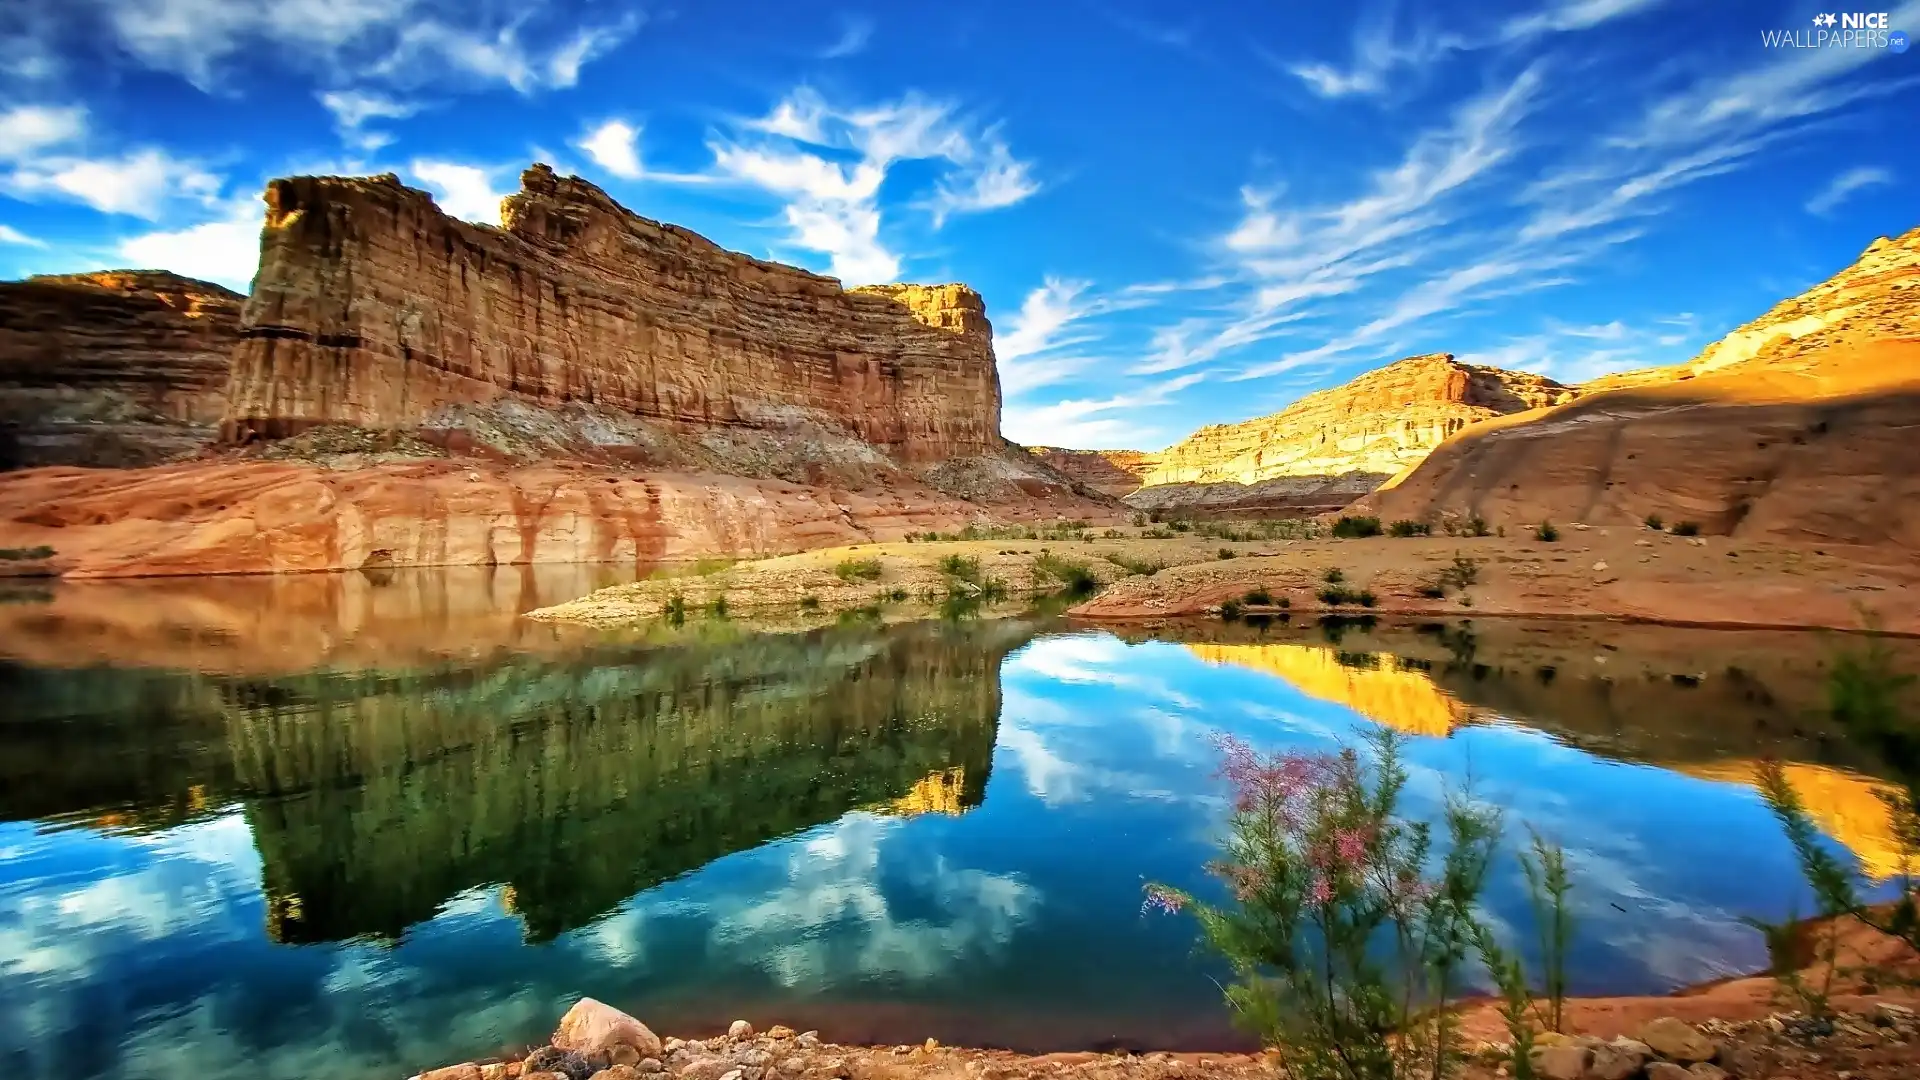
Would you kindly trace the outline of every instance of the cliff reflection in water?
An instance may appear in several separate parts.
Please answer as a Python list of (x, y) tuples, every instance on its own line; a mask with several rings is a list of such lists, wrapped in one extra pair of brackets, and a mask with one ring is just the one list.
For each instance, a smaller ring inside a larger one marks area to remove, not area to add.
[[(1791, 649), (1774, 649), (1768, 635), (1685, 637), (1686, 650), (1661, 650), (1660, 639), (1673, 631), (1647, 627), (1623, 634), (1592, 626), (1547, 629), (1505, 621), (1441, 625), (1252, 629), (1263, 641), (1193, 642), (1186, 646), (1199, 660), (1271, 673), (1307, 695), (1344, 707), (1375, 723), (1417, 736), (1443, 737), (1471, 723), (1515, 722), (1545, 731), (1593, 753), (1655, 764), (1704, 779), (1756, 787), (1759, 758), (1768, 752), (1783, 759), (1783, 773), (1823, 831), (1853, 852), (1867, 876), (1882, 882), (1902, 871), (1901, 847), (1885, 797), (1896, 789), (1862, 771), (1878, 764), (1851, 757), (1843, 738), (1820, 718), (1824, 657), (1800, 638)], [(1732, 662), (1703, 673), (1700, 642), (1716, 640), (1764, 657), (1765, 679)]]
[(503, 884), (532, 941), (580, 927), (632, 895), (726, 855), (863, 808), (896, 814), (958, 813), (981, 802), (992, 760), (1002, 657), (1032, 634), (1031, 623), (1003, 621), (961, 625), (925, 623), (878, 632), (866, 628), (581, 654), (554, 661), (519, 654), (491, 664), (245, 679), (108, 670), (3, 669), (6, 697), (25, 706), (3, 734), (23, 751), (0, 765), (0, 818), (55, 818), (123, 829), (170, 825), (240, 801), (260, 856), (270, 937), (284, 943), (397, 936), (473, 886)]

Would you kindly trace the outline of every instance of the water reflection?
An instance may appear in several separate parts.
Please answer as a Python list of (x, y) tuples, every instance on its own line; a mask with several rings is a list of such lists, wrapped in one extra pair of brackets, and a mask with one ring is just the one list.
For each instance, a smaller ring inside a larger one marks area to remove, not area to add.
[[(1749, 782), (1754, 759), (1778, 755), (1829, 833), (1882, 873), (1891, 850), (1866, 762), (1815, 717), (1825, 648), (1803, 635), (1743, 635), (1560, 623), (1164, 626), (1118, 637), (1034, 619), (855, 627), (758, 637), (721, 622), (613, 639), (522, 628), (487, 608), (526, 580), (368, 584), (344, 579), (293, 586), (313, 626), (277, 628), (242, 586), (167, 584), (171, 614), (57, 587), (38, 624), (10, 623), (0, 694), (0, 1057), (18, 1077), (355, 1077), (480, 1055), (538, 1037), (571, 998), (591, 992), (674, 1032), (709, 1032), (737, 1015), (823, 1028), (844, 1039), (974, 1041), (1035, 1048), (1232, 1045), (1210, 967), (1185, 923), (1139, 915), (1143, 879), (1196, 886), (1222, 815), (1210, 736), (1227, 731), (1263, 746), (1326, 747), (1370, 722), (1410, 732), (1411, 810), (1430, 813), (1461, 782), (1568, 844), (1581, 880), (1577, 990), (1648, 991), (1759, 965), (1763, 947), (1740, 917), (1783, 915), (1794, 894), (1793, 860)], [(1526, 917), (1516, 869), (1502, 865), (1488, 900), (1496, 919)], [(260, 642), (194, 631), (247, 618), (269, 631)]]

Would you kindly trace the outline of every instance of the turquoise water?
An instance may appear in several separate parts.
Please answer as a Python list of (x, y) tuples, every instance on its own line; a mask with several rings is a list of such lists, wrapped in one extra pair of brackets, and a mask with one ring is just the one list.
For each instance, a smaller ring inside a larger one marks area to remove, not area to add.
[[(362, 613), (319, 645), (296, 633), (257, 648), (203, 626), (130, 629), (100, 615), (100, 594), (29, 600), (8, 610), (0, 701), (0, 1064), (11, 1077), (347, 1078), (407, 1072), (538, 1042), (571, 999), (592, 994), (675, 1034), (711, 1033), (736, 1016), (813, 1028), (841, 1041), (939, 1040), (1030, 1048), (1239, 1046), (1189, 922), (1139, 911), (1144, 881), (1199, 887), (1224, 808), (1210, 737), (1230, 732), (1263, 747), (1328, 747), (1375, 723), (1409, 731), (1410, 811), (1428, 813), (1461, 785), (1567, 845), (1579, 882), (1578, 992), (1654, 991), (1763, 964), (1763, 947), (1742, 916), (1781, 916), (1798, 893), (1790, 855), (1746, 777), (1757, 755), (1786, 756), (1838, 844), (1871, 866), (1879, 853), (1870, 783), (1840, 744), (1807, 718), (1824, 640), (1513, 623), (1395, 628), (1174, 626), (1120, 636), (1039, 618), (833, 629), (769, 638), (711, 625), (623, 640), (477, 625), (435, 586), (437, 614), (390, 603), (406, 649)], [(1497, 923), (1525, 925), (1518, 871), (1503, 863), (1487, 899)]]

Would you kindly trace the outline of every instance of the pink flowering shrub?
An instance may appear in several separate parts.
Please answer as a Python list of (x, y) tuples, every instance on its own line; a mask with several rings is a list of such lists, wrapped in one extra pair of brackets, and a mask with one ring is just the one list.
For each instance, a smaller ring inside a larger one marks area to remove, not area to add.
[(1446, 851), (1436, 852), (1433, 825), (1401, 818), (1396, 811), (1407, 780), (1397, 735), (1383, 731), (1371, 738), (1367, 755), (1351, 747), (1336, 754), (1262, 753), (1231, 737), (1221, 740), (1223, 776), (1232, 789), (1233, 810), (1221, 856), (1207, 867), (1225, 886), (1232, 902), (1216, 908), (1161, 884), (1147, 887), (1146, 907), (1167, 912), (1192, 910), (1207, 942), (1230, 962), (1237, 976), (1225, 995), (1240, 1019), (1280, 1052), (1293, 1080), (1392, 1080), (1449, 1075), (1459, 1060), (1449, 1003), (1460, 991), (1480, 936), (1475, 909), (1501, 829), (1497, 813), (1450, 799), (1445, 815)]

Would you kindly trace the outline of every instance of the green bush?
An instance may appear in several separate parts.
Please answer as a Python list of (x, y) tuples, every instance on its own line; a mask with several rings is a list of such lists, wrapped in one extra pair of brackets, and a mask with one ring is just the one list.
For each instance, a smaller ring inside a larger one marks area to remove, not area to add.
[(1700, 526), (1697, 522), (1689, 521), (1683, 521), (1675, 525), (1672, 530), (1673, 535), (1685, 537), (1692, 537), (1700, 534)]
[(1559, 537), (1559, 533), (1556, 527), (1549, 521), (1543, 521), (1534, 527), (1534, 536), (1536, 540), (1544, 542), (1555, 542)]
[(40, 560), (50, 558), (56, 553), (54, 548), (44, 545), (28, 548), (10, 548), (0, 549), (0, 561)]
[(1658, 514), (1649, 514), (1644, 520), (1646, 527), (1655, 531), (1662, 531), (1664, 528), (1664, 523), (1662, 517)]
[(1220, 617), (1226, 621), (1237, 621), (1243, 613), (1241, 602), (1231, 599), (1227, 599), (1220, 604)]
[(837, 564), (833, 571), (841, 580), (851, 583), (857, 581), (877, 581), (882, 575), (882, 564), (876, 556), (860, 559), (847, 559)]
[(729, 611), (728, 603), (724, 594), (714, 597), (708, 606), (708, 613), (713, 619), (728, 619)]
[(908, 599), (909, 595), (904, 588), (896, 587), (885, 594), (888, 601), (897, 603), (904, 602)]
[(799, 602), (801, 609), (810, 611), (819, 609), (821, 602), (818, 596), (809, 593), (802, 596)]
[(1237, 554), (1232, 548), (1222, 547), (1217, 550), (1217, 558), (1220, 560), (1229, 560), (1235, 558)]
[(1033, 572), (1036, 583), (1051, 581), (1060, 585), (1065, 592), (1074, 595), (1083, 595), (1091, 593), (1099, 587), (1099, 582), (1085, 562), (1066, 558), (1043, 552), (1033, 560)]
[(1344, 579), (1344, 574), (1342, 570), (1338, 568), (1330, 568), (1322, 573), (1322, 580), (1326, 583), (1332, 585), (1339, 585)]
[(1273, 602), (1273, 598), (1268, 590), (1262, 587), (1247, 591), (1243, 597), (1244, 603), (1250, 606), (1270, 606)]
[(1361, 538), (1379, 536), (1382, 532), (1381, 523), (1377, 517), (1341, 516), (1333, 526), (1330, 534), (1337, 538)]
[(942, 574), (952, 579), (979, 584), (982, 574), (979, 558), (955, 553), (943, 556), (937, 565)]
[(1417, 536), (1431, 536), (1431, 525), (1424, 522), (1404, 519), (1393, 522), (1389, 527), (1389, 535), (1402, 538)]
[(687, 603), (685, 597), (678, 593), (674, 593), (667, 600), (663, 607), (663, 616), (670, 625), (677, 626), (684, 624), (687, 611)]

